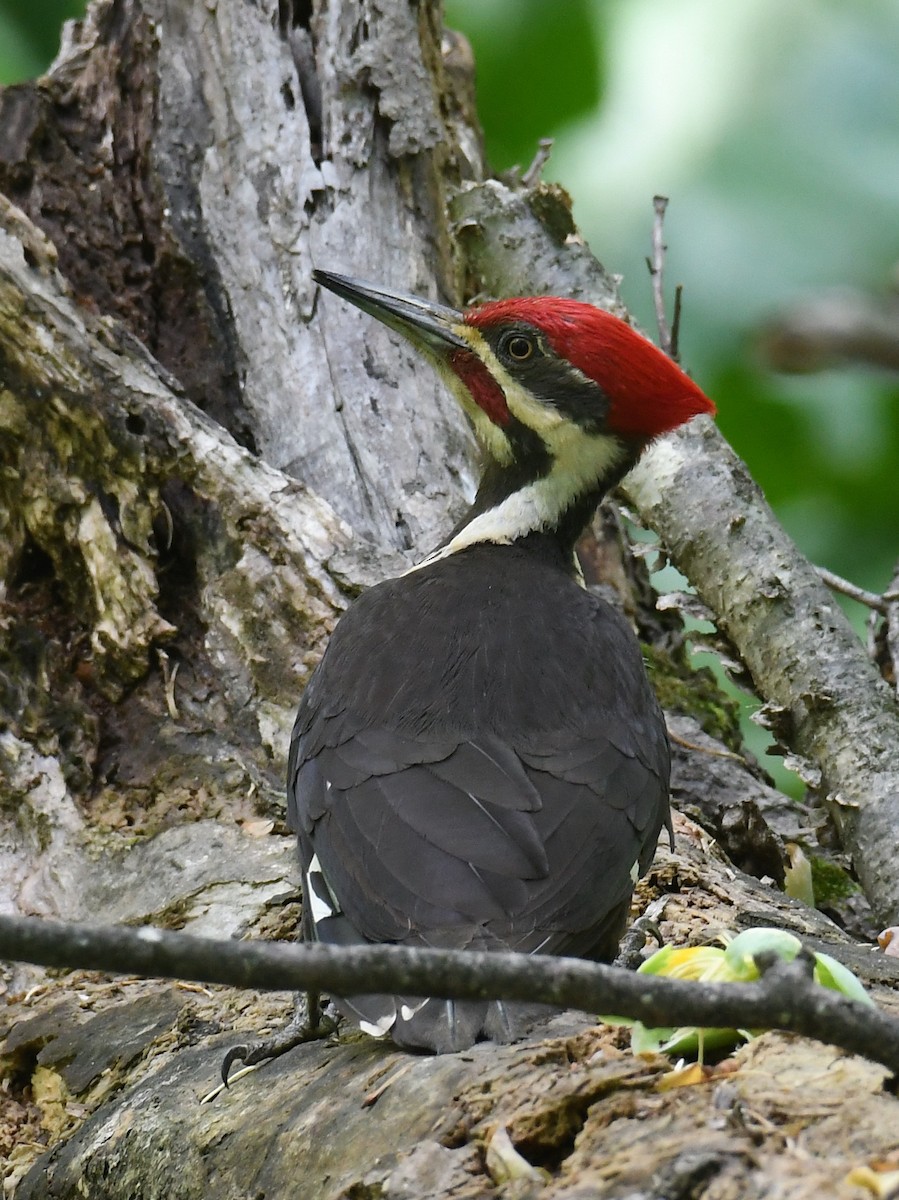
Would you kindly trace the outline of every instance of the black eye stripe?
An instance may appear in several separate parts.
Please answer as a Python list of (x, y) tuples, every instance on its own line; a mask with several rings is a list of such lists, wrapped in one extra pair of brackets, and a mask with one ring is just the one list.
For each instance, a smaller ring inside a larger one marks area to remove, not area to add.
[[(549, 405), (588, 431), (599, 431), (603, 426), (609, 405), (608, 398), (598, 384), (555, 353), (538, 331), (529, 325), (516, 323), (510, 326), (484, 331), (485, 339), (507, 371), (536, 400)], [(511, 346), (519, 339), (530, 347), (530, 353), (517, 358)]]

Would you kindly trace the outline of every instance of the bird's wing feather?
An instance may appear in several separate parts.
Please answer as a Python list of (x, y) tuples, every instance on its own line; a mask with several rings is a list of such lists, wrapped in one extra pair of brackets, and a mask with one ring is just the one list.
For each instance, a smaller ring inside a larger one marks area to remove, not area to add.
[[(299, 833), (304, 873), (315, 855), (340, 910), (331, 920), (349, 922), (359, 938), (436, 945), (493, 945), (608, 958), (623, 923), (635, 876), (647, 866), (667, 810), (668, 752), (660, 713), (646, 680), (637, 645), (624, 620), (600, 600), (573, 585), (559, 584), (559, 612), (539, 618), (534, 606), (534, 564), (515, 554), (475, 548), (467, 568), (461, 556), (369, 590), (343, 618), (301, 702), (291, 748), (287, 813)], [(331, 936), (332, 926), (320, 925), (319, 936)]]
[(657, 828), (664, 781), (635, 757), (628, 757), (608, 743), (593, 746), (591, 756), (519, 752), (495, 740), (462, 741), (443, 757), (445, 742), (425, 753), (417, 744), (412, 763), (405, 763), (407, 740), (399, 737), (390, 753), (390, 732), (378, 729), (377, 772), (362, 770), (363, 755), (353, 738), (303, 761), (303, 739), (297, 744), (291, 792), (295, 824), (304, 830), (308, 858), (315, 852), (343, 913), (366, 940), (407, 940), (416, 932), (485, 927), (510, 944), (523, 939), (536, 946), (535, 930), (552, 935), (552, 948), (564, 947), (565, 937), (600, 927), (607, 912), (626, 902), (653, 823)]

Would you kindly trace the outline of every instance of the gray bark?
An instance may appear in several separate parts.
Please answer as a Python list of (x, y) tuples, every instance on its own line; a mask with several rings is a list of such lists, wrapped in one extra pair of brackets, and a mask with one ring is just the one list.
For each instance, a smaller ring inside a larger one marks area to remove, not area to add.
[(154, 149), (155, 164), (176, 238), (209, 256), (217, 309), (227, 314), (242, 411), (256, 449), (268, 463), (298, 477), (332, 504), (357, 533), (402, 550), (432, 542), (445, 528), (447, 512), (459, 506), (460, 484), (471, 487), (470, 448), (460, 413), (433, 376), (416, 375), (416, 396), (399, 408), (400, 393), (386, 396), (383, 381), (409, 377), (412, 352), (359, 313), (316, 293), (310, 274), (313, 266), (356, 272), (453, 301), (456, 289), (443, 212), (448, 143), (440, 109), (439, 32), (429, 6), (323, 4), (305, 27), (268, 7), (231, 3), (210, 7), (155, 0), (144, 8), (158, 44), (159, 133)]

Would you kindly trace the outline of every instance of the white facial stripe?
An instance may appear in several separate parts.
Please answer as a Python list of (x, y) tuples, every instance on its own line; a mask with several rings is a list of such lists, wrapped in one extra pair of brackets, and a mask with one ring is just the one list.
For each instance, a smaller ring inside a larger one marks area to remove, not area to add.
[[(472, 351), (481, 361), (503, 392), (509, 412), (548, 442), (550, 433), (565, 422), (557, 412), (535, 400), (506, 371), (481, 333), (472, 327), (461, 325), (454, 330), (471, 346)], [(447, 368), (451, 388), (472, 422), (478, 439), (490, 455), (503, 464), (511, 463), (513, 456), (512, 448), (506, 435), (477, 404), (466, 386)]]
[(508, 373), (496, 357), (486, 340), (480, 339), (478, 343), (472, 347), (485, 364), (491, 375), (497, 380), (505, 395), (508, 408), (512, 415), (537, 433), (549, 446), (552, 433), (560, 427), (569, 423), (550, 405), (544, 405), (519, 385)]
[[(539, 435), (551, 450), (556, 436), (571, 423), (549, 404), (544, 404), (537, 400), (509, 374), (479, 331), (466, 325), (457, 325), (453, 331), (469, 344), (474, 355), (478, 357), (504, 394), (507, 406), (512, 416)], [(438, 360), (438, 367), (472, 423), (479, 441), (493, 458), (505, 465), (511, 462), (514, 456), (509, 440), (502, 428), (494, 423), (475, 401), (468, 389), (447, 364)]]
[(528, 534), (554, 527), (562, 514), (576, 498), (588, 491), (621, 460), (626, 450), (618, 439), (607, 435), (591, 435), (561, 420), (543, 435), (554, 462), (549, 474), (510, 495), (497, 506), (475, 517), (446, 545), (424, 559), (414, 570), (475, 544), (485, 542), (508, 544)]

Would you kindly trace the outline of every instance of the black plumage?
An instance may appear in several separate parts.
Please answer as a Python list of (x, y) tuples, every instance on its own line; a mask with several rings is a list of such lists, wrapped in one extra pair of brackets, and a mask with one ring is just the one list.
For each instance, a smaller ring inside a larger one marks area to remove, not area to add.
[[(378, 942), (612, 958), (625, 925), (634, 884), (652, 860), (659, 831), (668, 822), (669, 749), (663, 717), (648, 683), (637, 641), (622, 616), (577, 583), (573, 560), (574, 543), (602, 497), (632, 467), (653, 437), (715, 407), (674, 363), (618, 318), (579, 301), (536, 297), (492, 302), (461, 313), (442, 305), (328, 272), (314, 271), (315, 281), (399, 331), (436, 364), (472, 423), (485, 455), (480, 487), (470, 511), (441, 547), (410, 573), (370, 589), (342, 618), (300, 704), (291, 746), (288, 786), (289, 819), (298, 836), (304, 888), (304, 937), (333, 943)], [(359, 995), (335, 1001), (364, 1028), (408, 1046), (443, 1051), (465, 1048), (480, 1038), (513, 1039), (543, 1010), (528, 1005)]]
[[(576, 581), (574, 544), (601, 499), (635, 463), (652, 439), (715, 407), (677, 365), (617, 317), (583, 302), (551, 296), (493, 301), (465, 311), (318, 269), (315, 281), (398, 331), (434, 362), (468, 416), (485, 455), (473, 507), (440, 547), (409, 573), (370, 589), (342, 618), (300, 704), (288, 759), (288, 815), (298, 838), (304, 893), (303, 937), (339, 945), (367, 942), (571, 955), (606, 960), (615, 956), (636, 879), (650, 866), (660, 829), (668, 824), (669, 749), (664, 720), (646, 677), (638, 644), (625, 619)], [(362, 994), (334, 1001), (365, 1030), (406, 1045), (440, 1052), (463, 1049), (481, 1038), (513, 1039), (548, 1010), (531, 1005)], [(226, 1082), (234, 1061), (251, 1064), (282, 1053), (321, 1028), (317, 998), (310, 996), (309, 1024), (228, 1052), (221, 1071)]]
[[(647, 868), (668, 815), (668, 745), (662, 715), (647, 680), (638, 644), (623, 617), (572, 578), (569, 560), (552, 539), (531, 536), (510, 545), (475, 544), (366, 591), (341, 620), (300, 704), (292, 741), (289, 771), (289, 818), (298, 835), (306, 896), (305, 937), (334, 943), (371, 942), (564, 954), (607, 960), (615, 955), (636, 877)], [(398, 1044), (443, 1051), (463, 1048), (481, 1037), (511, 1038), (538, 1013), (528, 1006), (376, 996), (339, 1000), (338, 1005), (372, 1032), (389, 1032)]]

